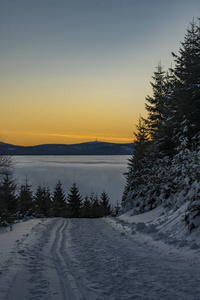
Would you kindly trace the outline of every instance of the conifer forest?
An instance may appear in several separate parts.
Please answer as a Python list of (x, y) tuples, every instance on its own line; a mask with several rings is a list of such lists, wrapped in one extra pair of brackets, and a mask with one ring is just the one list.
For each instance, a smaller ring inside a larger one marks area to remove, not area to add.
[(78, 218), (97, 218), (113, 214), (107, 193), (104, 190), (100, 196), (91, 193), (90, 197), (86, 196), (84, 199), (79, 191), (79, 189), (75, 182), (71, 187), (67, 196), (60, 180), (55, 185), (52, 192), (48, 187), (39, 185), (34, 193), (27, 178), (17, 191), (15, 180), (12, 173), (7, 170), (2, 176), (2, 179), (0, 189), (0, 226), (6, 226), (11, 224), (16, 220), (26, 220), (30, 218), (45, 218), (49, 217)]
[(140, 116), (137, 126), (137, 131), (134, 133), (135, 137), (134, 152), (128, 164), (128, 168), (126, 174), (126, 185), (123, 192), (122, 205), (123, 211), (127, 211), (133, 208), (133, 214), (143, 213), (153, 209), (159, 205), (161, 205), (167, 209), (178, 209), (182, 204), (187, 202), (187, 208), (185, 212), (185, 221), (190, 230), (200, 225), (200, 26), (193, 20), (189, 26), (177, 54), (172, 52), (173, 64), (175, 66), (165, 70), (160, 61), (153, 75), (151, 84), (152, 88), (152, 96), (147, 96), (145, 106), (147, 114), (146, 118)]

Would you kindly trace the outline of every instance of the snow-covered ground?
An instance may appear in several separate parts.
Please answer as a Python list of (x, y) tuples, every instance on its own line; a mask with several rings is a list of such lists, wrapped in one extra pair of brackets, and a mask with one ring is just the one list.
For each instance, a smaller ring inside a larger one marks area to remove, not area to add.
[(169, 299), (184, 300), (200, 300), (200, 232), (197, 228), (190, 236), (181, 220), (184, 215), (184, 206), (177, 211), (164, 213), (162, 208), (158, 208), (148, 213), (136, 216), (131, 216), (131, 211), (117, 218), (89, 219), (64, 219), (60, 218), (48, 219), (35, 219), (15, 224), (12, 231), (1, 229), (0, 234), (0, 300), (37, 300), (41, 299), (64, 300), (145, 300)]

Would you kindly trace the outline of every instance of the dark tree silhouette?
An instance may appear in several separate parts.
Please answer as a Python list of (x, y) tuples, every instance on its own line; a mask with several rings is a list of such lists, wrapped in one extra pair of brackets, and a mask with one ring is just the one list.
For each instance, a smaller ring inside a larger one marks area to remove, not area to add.
[(8, 172), (6, 173), (5, 173), (2, 179), (2, 181), (0, 185), (0, 223), (2, 223), (5, 221), (9, 222), (9, 223), (13, 221), (14, 217), (17, 212), (17, 207), (16, 188), (16, 184), (14, 179), (12, 173)]
[(33, 214), (33, 193), (31, 189), (31, 185), (29, 185), (28, 180), (26, 177), (25, 183), (21, 185), (19, 192), (18, 199), (18, 208), (20, 217), (22, 218), (30, 216)]
[(59, 181), (58, 181), (54, 188), (52, 200), (52, 216), (57, 217), (66, 217), (67, 213), (67, 209), (66, 198), (65, 193), (62, 187), (62, 183)]
[(50, 192), (49, 188), (42, 187), (39, 185), (35, 193), (34, 200), (34, 209), (36, 217), (49, 217), (51, 214), (52, 204)]
[(70, 191), (67, 197), (67, 201), (68, 215), (70, 217), (78, 218), (81, 217), (82, 198), (82, 196), (80, 195), (78, 187), (77, 188), (76, 183), (74, 183), (70, 189)]
[(107, 216), (111, 214), (111, 205), (109, 203), (109, 198), (105, 191), (101, 194), (100, 198), (101, 214), (101, 216)]

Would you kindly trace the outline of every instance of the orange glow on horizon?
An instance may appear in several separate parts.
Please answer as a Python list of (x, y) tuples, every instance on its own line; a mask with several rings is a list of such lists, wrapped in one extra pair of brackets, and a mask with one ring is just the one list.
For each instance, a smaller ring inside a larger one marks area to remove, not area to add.
[(84, 135), (56, 134), (52, 134), (46, 133), (48, 134), (32, 133), (22, 133), (22, 132), (17, 134), (15, 133), (8, 132), (8, 134), (1, 135), (1, 141), (5, 143), (21, 146), (34, 146), (42, 144), (77, 144), (85, 142), (99, 141), (100, 142), (121, 143), (121, 144), (126, 143), (131, 143), (133, 142), (133, 138), (125, 137), (109, 136), (98, 134), (100, 135)]
[[(31, 146), (43, 144), (76, 144), (84, 142), (89, 142), (97, 140), (102, 142), (125, 143), (132, 143), (134, 137), (133, 132), (139, 116), (139, 112), (145, 109), (142, 101), (140, 102), (133, 101), (131, 95), (117, 96), (113, 99), (109, 99), (105, 94), (104, 98), (95, 100), (84, 98), (78, 100), (59, 98), (58, 101), (41, 97), (37, 99), (34, 93), (30, 95), (26, 95), (29, 100), (27, 103), (25, 96), (20, 99), (19, 94), (17, 98), (5, 97), (6, 101), (1, 105), (5, 115), (1, 115), (0, 124), (0, 139), (4, 142), (11, 144), (23, 146)], [(14, 104), (17, 100), (18, 105)]]

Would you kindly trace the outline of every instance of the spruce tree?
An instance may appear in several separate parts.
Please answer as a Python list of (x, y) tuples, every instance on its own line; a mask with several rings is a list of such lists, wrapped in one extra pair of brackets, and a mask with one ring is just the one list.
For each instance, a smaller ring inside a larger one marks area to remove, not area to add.
[(102, 216), (101, 213), (101, 207), (100, 202), (97, 195), (95, 197), (92, 193), (91, 195), (90, 200), (91, 201), (91, 205), (92, 217), (94, 218), (98, 218)]
[(146, 99), (145, 107), (148, 113), (148, 117), (145, 120), (147, 129), (150, 135), (150, 140), (155, 141), (154, 146), (154, 150), (157, 156), (162, 157), (167, 155), (171, 155), (175, 146), (173, 139), (174, 124), (175, 118), (174, 113), (176, 110), (173, 91), (174, 85), (174, 76), (171, 69), (167, 72), (163, 71), (163, 68), (159, 62), (156, 73), (155, 71), (152, 77), (154, 82), (151, 82), (153, 95), (151, 96), (147, 96)]
[(109, 203), (109, 198), (105, 191), (104, 190), (100, 197), (101, 214), (101, 216), (107, 216), (111, 214), (111, 205)]
[(120, 211), (120, 206), (118, 200), (113, 210), (112, 215), (112, 216), (117, 217)]
[(15, 219), (17, 211), (17, 206), (16, 189), (16, 185), (15, 181), (11, 172), (6, 172), (3, 176), (2, 181), (0, 185), (0, 222), (6, 221), (10, 223), (11, 222)]
[(193, 21), (188, 29), (184, 38), (184, 42), (180, 43), (182, 47), (179, 50), (179, 55), (172, 53), (176, 63), (174, 71), (175, 79), (175, 88), (174, 93), (178, 108), (176, 117), (180, 124), (186, 120), (187, 120), (190, 125), (189, 128), (188, 135), (190, 146), (192, 148), (192, 137), (197, 134), (200, 130), (200, 69), (200, 29), (198, 25)]
[(88, 197), (89, 196), (86, 196), (83, 202), (83, 204), (81, 210), (81, 216), (84, 218), (91, 218), (92, 215), (90, 214), (92, 213), (91, 210), (91, 203)]
[(38, 217), (44, 217), (44, 215), (42, 213), (42, 203), (44, 200), (44, 190), (41, 186), (40, 184), (36, 190), (34, 197), (34, 206), (35, 216)]
[(152, 77), (154, 81), (152, 82), (151, 83), (153, 92), (153, 96), (147, 96), (146, 99), (147, 103), (145, 103), (145, 107), (148, 112), (148, 117), (146, 121), (148, 130), (150, 135), (151, 139), (155, 139), (158, 134), (159, 129), (164, 120), (165, 116), (166, 100), (166, 86), (165, 81), (166, 73), (161, 65), (161, 63), (159, 63), (157, 69), (157, 70)]
[(82, 197), (79, 192), (79, 190), (75, 182), (70, 189), (70, 191), (67, 197), (67, 201), (68, 213), (69, 217), (77, 218), (81, 217), (82, 198)]
[(44, 211), (44, 213), (46, 217), (51, 217), (52, 215), (52, 201), (51, 192), (48, 186), (45, 190), (45, 199), (44, 204), (45, 202), (44, 208), (45, 206)]
[(142, 212), (145, 204), (145, 193), (146, 185), (148, 180), (149, 166), (149, 161), (148, 146), (150, 142), (149, 140), (149, 136), (147, 128), (146, 123), (140, 116), (139, 123), (136, 127), (138, 132), (134, 132), (135, 137), (133, 154), (129, 160), (128, 165), (128, 170), (125, 174), (126, 178), (126, 185), (123, 193), (122, 202), (122, 209), (126, 211), (128, 209), (135, 207), (138, 212)]
[(34, 199), (35, 215), (38, 217), (49, 217), (51, 213), (51, 208), (52, 204), (50, 192), (49, 188), (41, 187), (41, 185), (39, 185), (35, 193)]
[(29, 216), (32, 216), (33, 212), (33, 202), (34, 198), (33, 197), (33, 193), (31, 189), (31, 185), (29, 185), (28, 180), (26, 177), (25, 183), (20, 186), (20, 188), (18, 198), (18, 204), (19, 216), (22, 218)]
[(58, 181), (54, 188), (52, 199), (52, 216), (57, 217), (66, 217), (67, 215), (67, 209), (66, 198), (65, 193), (62, 187), (62, 183), (59, 181)]

